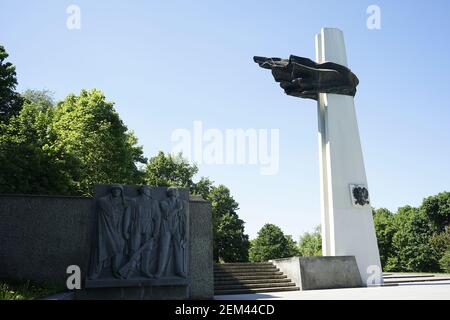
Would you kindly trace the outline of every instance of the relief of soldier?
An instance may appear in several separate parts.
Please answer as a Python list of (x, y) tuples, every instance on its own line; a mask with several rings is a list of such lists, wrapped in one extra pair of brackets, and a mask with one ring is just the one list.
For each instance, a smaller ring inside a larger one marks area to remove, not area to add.
[(95, 235), (91, 252), (91, 260), (89, 274), (90, 279), (102, 278), (110, 276), (119, 279), (128, 279), (134, 277), (144, 278), (179, 277), (186, 277), (186, 219), (187, 201), (180, 199), (178, 189), (173, 187), (167, 189), (166, 198), (160, 202), (152, 197), (152, 188), (148, 186), (143, 186), (138, 189), (138, 195), (133, 198), (126, 197), (122, 185), (113, 185), (106, 196), (96, 199), (96, 213), (97, 219)]

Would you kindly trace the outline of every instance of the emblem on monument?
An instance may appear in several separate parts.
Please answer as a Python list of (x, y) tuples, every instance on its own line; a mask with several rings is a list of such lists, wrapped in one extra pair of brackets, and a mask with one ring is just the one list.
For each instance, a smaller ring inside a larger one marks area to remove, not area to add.
[(135, 187), (120, 185), (96, 187), (95, 206), (95, 215), (96, 219), (91, 250), (91, 255), (88, 278), (89, 280), (106, 279), (114, 280), (135, 279), (187, 278), (188, 211), (189, 191), (172, 187), (166, 188), (159, 188), (147, 186)]
[(352, 205), (356, 207), (364, 207), (370, 205), (369, 193), (368, 190), (367, 186), (363, 185), (352, 185), (354, 184), (350, 185), (350, 190), (352, 202)]

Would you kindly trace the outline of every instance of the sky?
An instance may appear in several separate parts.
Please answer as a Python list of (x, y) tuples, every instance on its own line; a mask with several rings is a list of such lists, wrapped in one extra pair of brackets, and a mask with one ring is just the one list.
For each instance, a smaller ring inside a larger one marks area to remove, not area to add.
[[(57, 101), (82, 89), (99, 88), (112, 101), (127, 127), (134, 131), (148, 158), (160, 151), (171, 152), (174, 146), (171, 135), (179, 129), (193, 130), (195, 121), (201, 121), (203, 128), (223, 133), (230, 129), (279, 130), (279, 166), (276, 174), (262, 175), (258, 164), (200, 164), (198, 177), (207, 176), (217, 183), (227, 185), (240, 206), (239, 215), (245, 222), (246, 231), (253, 239), (264, 223), (274, 223), (295, 240), (304, 232), (311, 231), (320, 223), (320, 208), (317, 124), (317, 107), (315, 101), (287, 97), (274, 82), (270, 73), (260, 69), (252, 61), (253, 55), (285, 57), (294, 54), (315, 59), (315, 36), (322, 27), (335, 27), (344, 31), (349, 65), (361, 80), (355, 102), (372, 205), (393, 210), (408, 204), (418, 207), (424, 197), (450, 190), (450, 81), (450, 44), (448, 40), (450, 5), (448, 0), (420, 1), (349, 0), (281, 1), (186, 1), (164, 0), (159, 1), (15, 0), (0, 0), (0, 44), (4, 45), (17, 69), (18, 90), (45, 89), (53, 91)], [(380, 7), (381, 29), (369, 29), (367, 9), (371, 4)], [(71, 4), (80, 8), (80, 29), (68, 28), (66, 21), (74, 16), (66, 11)]]

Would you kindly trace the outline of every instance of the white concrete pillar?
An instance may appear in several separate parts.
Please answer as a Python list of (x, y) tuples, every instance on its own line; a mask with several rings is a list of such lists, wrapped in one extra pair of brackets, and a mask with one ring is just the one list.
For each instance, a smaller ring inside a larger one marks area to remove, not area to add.
[[(362, 206), (355, 205), (351, 190), (353, 184), (367, 187), (367, 182), (353, 97), (344, 95), (330, 94), (320, 94), (318, 106), (320, 175), (323, 252), (323, 256), (334, 256), (355, 255), (363, 282), (367, 284), (378, 284), (382, 282), (381, 273), (381, 265), (370, 204)], [(343, 33), (339, 29), (325, 28), (316, 37), (317, 63), (332, 62), (347, 66), (347, 59)]]

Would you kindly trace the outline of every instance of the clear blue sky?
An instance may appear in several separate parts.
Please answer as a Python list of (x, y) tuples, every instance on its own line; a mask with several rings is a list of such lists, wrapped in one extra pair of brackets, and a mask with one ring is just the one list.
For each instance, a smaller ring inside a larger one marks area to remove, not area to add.
[[(10, 61), (16, 64), (20, 91), (30, 88), (53, 90), (58, 100), (83, 88), (100, 88), (109, 100), (116, 102), (116, 108), (129, 129), (134, 130), (144, 148), (146, 156), (153, 156), (158, 150), (171, 151), (171, 133), (178, 128), (191, 129), (195, 120), (201, 120), (206, 128), (280, 129), (280, 170), (277, 176), (261, 176), (256, 166), (200, 166), (200, 173), (228, 186), (241, 207), (239, 214), (246, 222), (246, 230), (252, 238), (264, 223), (275, 223), (294, 238), (320, 224), (318, 151), (316, 106), (314, 102), (286, 97), (274, 83), (270, 73), (260, 70), (252, 61), (253, 54), (285, 57), (294, 54), (315, 58), (314, 37), (321, 27), (339, 27), (345, 34), (349, 64), (361, 81), (356, 99), (357, 112), (372, 202), (374, 206), (394, 210), (406, 204), (418, 205), (423, 197), (450, 189), (450, 45), (448, 40), (450, 1), (368, 1), (362, 0), (332, 1), (207, 1), (100, 1), (0, 0), (0, 41), (10, 54)], [(375, 4), (381, 8), (381, 30), (367, 30), (367, 6)], [(66, 9), (72, 3), (81, 8), (81, 30), (68, 30)]]

